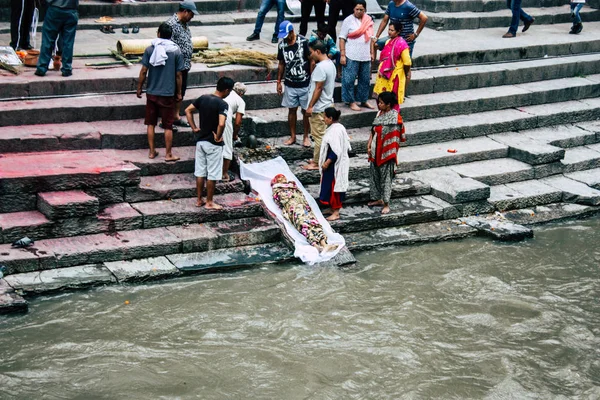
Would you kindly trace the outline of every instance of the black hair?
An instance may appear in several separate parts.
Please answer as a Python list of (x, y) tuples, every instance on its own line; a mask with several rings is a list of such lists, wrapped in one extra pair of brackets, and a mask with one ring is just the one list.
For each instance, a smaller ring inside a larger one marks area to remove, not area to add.
[(172, 35), (172, 27), (165, 22), (164, 22), (159, 26), (158, 31), (159, 37), (162, 39), (171, 39)]
[(365, 0), (355, 0), (354, 8), (355, 7), (358, 5), (360, 5), (364, 6), (365, 10), (366, 13), (367, 8), (367, 4)]
[(324, 110), (325, 116), (326, 116), (333, 119), (333, 121), (338, 121), (341, 115), (341, 111), (336, 109), (335, 107), (329, 107)]
[(328, 34), (329, 30), (329, 28), (327, 24), (325, 23), (319, 23), (317, 27), (317, 31), (323, 33)]
[(378, 101), (381, 100), (384, 104), (392, 106), (394, 106), (398, 101), (396, 94), (392, 92), (387, 91), (381, 92), (378, 97)]
[(313, 49), (313, 51), (319, 50), (322, 54), (327, 54), (327, 48), (323, 42), (324, 41), (318, 40), (315, 41), (309, 44), (309, 47)]
[(401, 36), (403, 25), (401, 21), (397, 20), (394, 20), (390, 22), (390, 26), (391, 24), (398, 33), (400, 37)]
[(220, 92), (224, 92), (226, 90), (233, 90), (233, 87), (235, 83), (234, 80), (228, 77), (222, 77), (218, 80), (216, 89)]

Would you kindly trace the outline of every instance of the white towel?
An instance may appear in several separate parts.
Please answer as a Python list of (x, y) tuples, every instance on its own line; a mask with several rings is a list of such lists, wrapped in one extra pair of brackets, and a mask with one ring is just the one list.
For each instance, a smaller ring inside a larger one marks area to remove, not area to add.
[(174, 52), (180, 48), (175, 43), (168, 39), (156, 38), (151, 43), (154, 48), (153, 52), (150, 58), (149, 63), (153, 66), (161, 66), (165, 65), (168, 58), (167, 53), (170, 52)]
[(337, 122), (327, 128), (326, 132), (322, 140), (320, 151), (319, 166), (321, 177), (323, 173), (322, 166), (326, 160), (328, 146), (337, 156), (337, 160), (334, 166), (334, 173), (335, 181), (334, 192), (347, 192), (349, 184), (348, 173), (349, 175), (349, 158), (348, 153), (351, 149), (350, 139), (344, 126)]

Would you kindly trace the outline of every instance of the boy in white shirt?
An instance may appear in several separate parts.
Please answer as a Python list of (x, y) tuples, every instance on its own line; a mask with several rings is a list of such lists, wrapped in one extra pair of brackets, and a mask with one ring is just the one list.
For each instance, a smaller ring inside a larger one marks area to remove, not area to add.
[(223, 160), (222, 181), (226, 182), (230, 181), (230, 177), (228, 173), (233, 154), (233, 142), (238, 139), (238, 135), (242, 122), (243, 115), (245, 114), (246, 103), (242, 98), (246, 91), (246, 86), (241, 82), (236, 82), (231, 92), (224, 100), (229, 106), (223, 138), (224, 142), (223, 153)]

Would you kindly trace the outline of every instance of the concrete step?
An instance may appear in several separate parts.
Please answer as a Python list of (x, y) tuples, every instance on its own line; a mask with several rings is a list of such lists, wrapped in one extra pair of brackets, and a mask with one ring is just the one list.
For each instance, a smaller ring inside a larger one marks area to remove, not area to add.
[(221, 195), (214, 195), (214, 201), (225, 208), (222, 210), (209, 210), (204, 207), (196, 207), (196, 198), (185, 198), (134, 203), (131, 206), (143, 216), (143, 227), (147, 229), (178, 224), (187, 224), (193, 222), (209, 222), (233, 219), (259, 216), (263, 215), (261, 204), (254, 197), (245, 195), (244, 193), (229, 193)]
[(563, 195), (562, 190), (553, 187), (536, 180), (529, 180), (501, 185), (491, 186), (488, 202), (501, 212), (506, 210), (528, 208), (540, 205), (561, 202)]
[(600, 190), (600, 168), (591, 169), (563, 174), (567, 177), (571, 179), (585, 184), (593, 188)]
[[(428, 27), (440, 30), (461, 30), (500, 27), (507, 27), (510, 21), (512, 15), (510, 10), (505, 7), (503, 9), (492, 11), (472, 11), (427, 13), (428, 19)], [(539, 8), (525, 8), (527, 13), (535, 18), (535, 26), (543, 24), (560, 24), (572, 22), (570, 7), (569, 5), (559, 5), (559, 6)], [(584, 22), (593, 21), (598, 21), (600, 18), (600, 11), (586, 6), (579, 12)]]
[(503, 214), (509, 221), (524, 225), (533, 225), (556, 221), (589, 217), (598, 214), (600, 207), (596, 206), (589, 206), (570, 203), (552, 203), (533, 207), (509, 211)]
[(541, 182), (558, 189), (562, 190), (563, 194), (562, 202), (574, 203), (595, 206), (600, 205), (600, 191), (593, 188), (584, 183), (574, 180), (561, 175), (551, 177), (542, 179)]
[[(429, 185), (422, 182), (405, 174), (400, 174), (395, 177), (392, 186), (392, 198), (418, 196), (430, 194), (431, 189)], [(370, 185), (368, 179), (350, 180), (344, 204), (364, 203), (370, 201)], [(316, 199), (319, 199), (320, 189), (320, 184), (305, 185), (305, 189)]]
[(591, 144), (593, 145), (582, 146), (566, 150), (564, 158), (560, 161), (563, 166), (563, 173), (569, 173), (579, 171), (592, 169), (600, 167), (600, 144)]
[(0, 245), (0, 264), (6, 265), (10, 274), (107, 262), (155, 257), (185, 252), (201, 252), (228, 247), (234, 247), (273, 242), (280, 240), (280, 231), (270, 220), (263, 218), (244, 218), (222, 222), (192, 223), (187, 225), (113, 232), (109, 234), (96, 234), (54, 239), (38, 240), (33, 247), (25, 249), (12, 248), (10, 244)]
[[(506, 2), (502, 0), (492, 0), (488, 1), (482, 0), (462, 0), (458, 1), (454, 0), (425, 0), (419, 4), (420, 9), (435, 12), (488, 12), (507, 9)], [(524, 0), (522, 3), (522, 7), (526, 9), (541, 7), (557, 7), (563, 5), (564, 3), (558, 0)]]
[(426, 195), (422, 196), (408, 197), (393, 199), (390, 202), (391, 211), (387, 214), (381, 214), (381, 207), (369, 207), (365, 204), (359, 205), (353, 205), (342, 208), (340, 212), (341, 219), (331, 223), (332, 228), (338, 232), (343, 233), (370, 230), (385, 227), (391, 227), (455, 218), (459, 216), (459, 211), (453, 206), (433, 196)]
[[(508, 157), (508, 147), (485, 137), (481, 137), (448, 142), (440, 144), (432, 144), (407, 147), (400, 150), (397, 172), (407, 172), (477, 161), (498, 158)], [(363, 179), (368, 178), (369, 165), (366, 155), (360, 155), (350, 159), (350, 169), (349, 176), (350, 180)], [(297, 161), (290, 166), (295, 175), (305, 184), (319, 183), (320, 179), (318, 171), (307, 171), (302, 168), (303, 162)], [(448, 152), (448, 149), (456, 149), (455, 153)]]
[(71, 191), (45, 192), (37, 194), (38, 200), (37, 202), (38, 210), (48, 218), (52, 220), (82, 217), (98, 214), (99, 208), (99, 203), (98, 199), (80, 190), (75, 190)]
[(520, 161), (509, 158), (501, 158), (490, 160), (480, 161), (462, 164), (449, 167), (449, 169), (457, 173), (461, 176), (471, 178), (490, 186), (526, 180), (534, 179), (534, 171), (531, 165)]
[[(485, 112), (495, 110), (584, 99), (597, 97), (600, 87), (600, 75), (592, 75), (585, 78), (568, 78), (521, 84), (411, 96), (402, 107), (402, 114), (405, 121), (412, 121), (425, 119), (431, 116), (442, 117)], [(249, 111), (244, 121), (244, 128), (245, 132), (254, 134), (258, 137), (266, 137), (285, 136), (289, 131), (287, 125), (287, 110), (282, 108), (273, 109)], [(370, 126), (375, 115), (375, 111), (364, 109), (360, 111), (353, 111), (340, 102), (334, 105), (343, 112), (340, 121), (348, 129)], [(298, 131), (302, 132), (300, 120), (298, 126)]]
[(4, 279), (0, 279), (0, 314), (20, 313), (28, 311), (28, 305), (27, 301), (18, 294), (15, 291)]

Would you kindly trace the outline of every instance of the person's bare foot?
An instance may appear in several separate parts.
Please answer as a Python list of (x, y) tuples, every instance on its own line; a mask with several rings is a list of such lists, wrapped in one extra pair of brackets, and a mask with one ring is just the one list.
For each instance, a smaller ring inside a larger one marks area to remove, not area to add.
[(202, 200), (198, 200), (196, 204), (196, 207), (200, 207), (204, 206), (205, 202)]
[(334, 212), (333, 211), (331, 208), (327, 208), (327, 209), (322, 210), (322, 214), (325, 215), (330, 215)]
[(305, 138), (303, 141), (303, 146), (309, 148), (311, 147), (311, 143), (309, 138)]
[(205, 208), (207, 209), (220, 210), (224, 209), (222, 208), (224, 207), (214, 202), (208, 202), (205, 204)]
[(292, 138), (288, 139), (288, 140), (284, 142), (284, 145), (288, 146), (295, 145), (296, 143), (296, 138)]
[(328, 244), (323, 248), (322, 252), (328, 252), (336, 250), (338, 247), (338, 245), (336, 244)]
[(319, 167), (316, 163), (312, 162), (302, 166), (303, 169), (308, 170), (318, 170), (319, 168)]
[(376, 201), (372, 201), (367, 204), (369, 207), (382, 206), (384, 205), (384, 202), (382, 200), (378, 200)]
[(149, 159), (153, 159), (157, 157), (159, 155), (158, 151), (155, 151), (152, 153), (153, 152), (149, 153)]
[(332, 221), (339, 220), (340, 218), (339, 214), (333, 214), (326, 218), (327, 221)]
[(381, 214), (388, 214), (390, 211), (390, 207), (388, 206), (384, 206), (383, 210), (382, 208)]
[(361, 106), (369, 109), (375, 109), (375, 107), (368, 102), (365, 102), (361, 104)]
[(353, 110), (354, 111), (359, 111), (362, 109), (355, 103), (350, 103), (349, 108)]
[(172, 155), (168, 156), (165, 156), (165, 161), (170, 162), (174, 162), (180, 160), (180, 158)]

